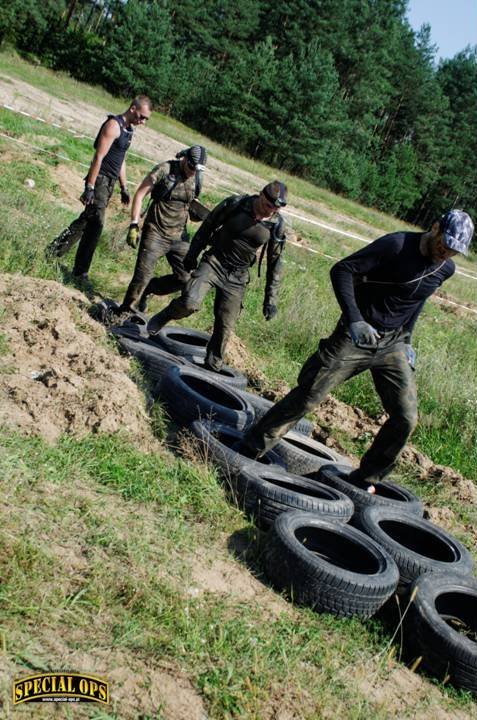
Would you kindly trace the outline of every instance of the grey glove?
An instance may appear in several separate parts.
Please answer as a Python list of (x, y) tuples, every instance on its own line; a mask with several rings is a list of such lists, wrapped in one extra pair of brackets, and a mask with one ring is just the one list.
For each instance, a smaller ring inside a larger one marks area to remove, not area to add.
[(349, 328), (353, 342), (357, 347), (366, 348), (371, 348), (375, 347), (379, 338), (379, 332), (371, 325), (364, 321), (356, 321), (349, 324)]
[(277, 313), (278, 309), (276, 305), (271, 303), (264, 303), (263, 308), (263, 314), (266, 320), (268, 321), (272, 319)]
[(92, 204), (94, 201), (94, 186), (85, 183), (85, 188), (81, 196), (80, 197), (80, 201), (86, 206)]
[(405, 352), (408, 363), (412, 370), (415, 370), (416, 362), (416, 352), (412, 345), (406, 343), (404, 347), (405, 347)]

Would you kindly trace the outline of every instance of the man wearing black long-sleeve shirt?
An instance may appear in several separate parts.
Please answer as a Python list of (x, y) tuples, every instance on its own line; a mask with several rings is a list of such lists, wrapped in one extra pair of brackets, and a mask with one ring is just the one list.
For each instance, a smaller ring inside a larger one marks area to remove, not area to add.
[(316, 407), (334, 387), (369, 368), (388, 418), (380, 429), (371, 446), (361, 459), (360, 467), (349, 475), (350, 481), (373, 492), (372, 482), (381, 479), (391, 471), (417, 422), (417, 403), (415, 382), (413, 373), (415, 356), (411, 343), (412, 330), (425, 302), (456, 270), (451, 257), (458, 253), (467, 254), (474, 228), (470, 217), (462, 210), (451, 210), (434, 223), (429, 231), (424, 233), (398, 232), (381, 237), (366, 247), (335, 264), (331, 270), (331, 278), (335, 294), (342, 311), (342, 315), (332, 335), (320, 341), (318, 350), (305, 363), (298, 377), (298, 385), (271, 409), (246, 435), (243, 443), (248, 454), (261, 455), (272, 447), (302, 416)]
[[(230, 196), (217, 205), (209, 214), (194, 237), (183, 263), (185, 271), (192, 271), (191, 278), (179, 298), (175, 299), (149, 321), (148, 332), (153, 336), (170, 320), (184, 318), (199, 310), (209, 290), (215, 287), (214, 318), (214, 328), (206, 350), (205, 367), (219, 373), (222, 366), (226, 346), (241, 311), (243, 297), (250, 278), (249, 269), (256, 261), (257, 254), (267, 256), (266, 282), (263, 314), (266, 320), (270, 320), (276, 315), (278, 291), (281, 279), (282, 262), (281, 257), (286, 240), (285, 225), (279, 210), (287, 205), (287, 188), (281, 181), (274, 181), (266, 185), (258, 195)], [(207, 246), (211, 246), (202, 256), (198, 266), (198, 258)]]

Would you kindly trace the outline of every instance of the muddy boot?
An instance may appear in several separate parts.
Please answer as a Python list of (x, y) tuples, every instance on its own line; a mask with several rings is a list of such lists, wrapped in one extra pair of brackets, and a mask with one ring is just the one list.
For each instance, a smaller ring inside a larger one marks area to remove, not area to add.
[(51, 259), (55, 257), (61, 257), (65, 255), (78, 239), (77, 234), (73, 233), (69, 227), (68, 227), (45, 248), (45, 256), (47, 259)]
[(149, 293), (148, 295), (145, 291), (137, 304), (138, 311), (142, 313), (147, 313), (148, 298)]
[(354, 470), (344, 479), (348, 482), (354, 486), (371, 494), (375, 494), (376, 490), (375, 486), (364, 478), (360, 470)]
[(169, 320), (168, 314), (163, 310), (162, 310), (150, 319), (147, 325), (147, 331), (149, 335), (154, 335), (158, 334), (164, 325), (166, 325)]

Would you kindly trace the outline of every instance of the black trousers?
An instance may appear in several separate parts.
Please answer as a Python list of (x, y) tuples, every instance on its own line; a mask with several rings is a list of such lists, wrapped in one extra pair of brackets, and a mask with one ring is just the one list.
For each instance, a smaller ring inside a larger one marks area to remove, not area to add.
[(366, 370), (371, 372), (376, 390), (389, 417), (380, 429), (371, 446), (361, 460), (360, 469), (363, 478), (369, 481), (379, 480), (391, 471), (417, 422), (417, 400), (414, 373), (406, 359), (402, 330), (387, 333), (380, 339), (375, 349), (364, 349), (355, 347), (347, 328), (341, 321), (329, 338), (321, 340), (317, 352), (308, 358), (299, 374), (298, 385), (268, 411), (246, 434), (245, 443), (252, 451), (262, 454), (273, 447), (279, 440), (303, 415), (317, 407), (331, 390), (348, 379)]
[(105, 213), (113, 192), (116, 180), (100, 174), (96, 181), (94, 195), (94, 202), (86, 207), (79, 217), (74, 221), (47, 247), (47, 255), (59, 257), (65, 255), (75, 244), (79, 242), (73, 270), (73, 275), (81, 275), (88, 272), (104, 226)]
[(214, 306), (214, 326), (211, 338), (207, 346), (206, 361), (209, 366), (217, 370), (221, 369), (227, 343), (234, 328), (242, 307), (242, 301), (246, 287), (249, 281), (249, 274), (248, 269), (233, 270), (226, 270), (222, 265), (212, 254), (202, 259), (197, 269), (191, 274), (191, 278), (184, 289), (181, 297), (172, 300), (170, 304), (159, 313), (151, 319), (150, 328), (155, 332), (172, 320), (184, 318), (199, 310), (208, 292), (214, 287), (216, 292)]

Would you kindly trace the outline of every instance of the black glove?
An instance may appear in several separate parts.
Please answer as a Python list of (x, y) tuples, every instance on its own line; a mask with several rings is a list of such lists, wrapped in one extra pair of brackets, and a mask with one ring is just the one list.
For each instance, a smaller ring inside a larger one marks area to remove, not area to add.
[(365, 348), (371, 348), (375, 347), (379, 338), (379, 332), (371, 325), (364, 321), (357, 321), (350, 323), (349, 327), (351, 336), (354, 344), (358, 347)]
[(263, 314), (266, 320), (268, 321), (272, 319), (277, 313), (278, 309), (276, 305), (274, 304), (265, 302), (263, 306)]
[(126, 187), (121, 187), (120, 193), (121, 199), (121, 203), (126, 206), (128, 206), (130, 202), (130, 195)]
[(185, 271), (190, 273), (191, 272), (197, 268), (197, 258), (196, 258), (188, 253), (189, 254), (186, 254), (183, 260), (183, 266)]
[(131, 248), (136, 249), (138, 245), (139, 237), (139, 228), (138, 223), (131, 223), (128, 232), (126, 240), (127, 243)]
[(92, 204), (94, 201), (94, 186), (85, 183), (85, 188), (81, 196), (80, 197), (80, 201), (86, 206)]

